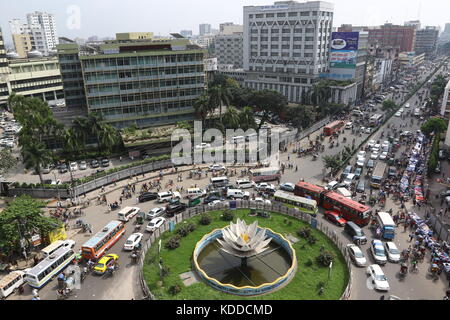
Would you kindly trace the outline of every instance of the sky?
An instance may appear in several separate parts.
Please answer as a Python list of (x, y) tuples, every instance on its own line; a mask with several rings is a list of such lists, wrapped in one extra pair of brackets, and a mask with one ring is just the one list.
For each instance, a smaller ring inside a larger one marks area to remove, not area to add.
[[(218, 30), (220, 23), (231, 22), (242, 24), (243, 18), (243, 5), (268, 5), (273, 4), (274, 0), (168, 0), (162, 1), (146, 0), (0, 0), (0, 23), (6, 43), (12, 43), (10, 33), (9, 20), (16, 18), (26, 21), (26, 14), (35, 11), (44, 11), (55, 14), (58, 36), (87, 38), (93, 35), (101, 37), (113, 37), (116, 32), (130, 32), (145, 31), (164, 36), (182, 30), (191, 30), (198, 35), (198, 24), (203, 23), (208, 23)], [(386, 22), (403, 25), (404, 21), (421, 19), (422, 25), (439, 25), (443, 29), (445, 23), (450, 22), (450, 1), (446, 0), (327, 0), (334, 4), (334, 28), (345, 23), (356, 25), (380, 25)]]

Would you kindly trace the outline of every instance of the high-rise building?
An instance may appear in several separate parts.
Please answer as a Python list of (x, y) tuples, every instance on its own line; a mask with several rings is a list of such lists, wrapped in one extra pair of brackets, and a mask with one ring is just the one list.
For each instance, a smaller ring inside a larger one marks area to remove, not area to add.
[(414, 20), (412, 21), (408, 21), (404, 22), (404, 26), (412, 26), (416, 28), (416, 30), (419, 30), (421, 28), (421, 24), (419, 20)]
[(243, 25), (241, 25), (235, 24), (231, 22), (226, 22), (228, 23), (224, 23), (220, 24), (219, 34), (222, 35), (231, 35), (235, 33), (243, 33)]
[(9, 94), (9, 88), (8, 84), (6, 80), (10, 71), (9, 72), (8, 61), (4, 44), (2, 30), (0, 27), (0, 107), (4, 108), (6, 105)]
[(278, 91), (284, 95), (292, 102), (301, 102), (321, 73), (328, 71), (329, 51), (330, 47), (334, 5), (331, 3), (320, 1), (305, 2), (301, 3), (294, 1), (279, 1), (272, 5), (256, 6), (244, 6), (244, 27), (243, 66), (247, 74), (244, 85), (257, 90), (270, 89)]
[(424, 53), (428, 56), (432, 56), (436, 54), (437, 48), (437, 43), (439, 32), (438, 28), (434, 26), (428, 26), (424, 29), (418, 30), (416, 32), (416, 37), (415, 50), (416, 54), (420, 54)]
[[(58, 39), (55, 20), (54, 15), (44, 12), (39, 12), (37, 11), (33, 13), (27, 14), (27, 22), (30, 27), (35, 26), (39, 26), (42, 31), (42, 42), (45, 49), (44, 55), (47, 55), (50, 50), (54, 50), (58, 43)], [(35, 38), (36, 46), (39, 47), (37, 40)]]
[(204, 50), (193, 44), (187, 39), (152, 40), (120, 34), (120, 38), (125, 40), (118, 39), (84, 47), (80, 46), (75, 43), (58, 45), (58, 56), (60, 61), (67, 104), (76, 107), (77, 98), (80, 104), (84, 102), (89, 113), (94, 112), (100, 114), (104, 120), (118, 128), (123, 128), (135, 125), (139, 127), (146, 127), (166, 125), (195, 118), (194, 102), (205, 90)]
[(227, 69), (243, 69), (243, 32), (240, 33), (228, 34), (221, 34), (215, 37), (215, 54), (217, 58), (219, 70), (225, 67)]
[(368, 28), (369, 34), (369, 43), (378, 43), (384, 46), (392, 46), (394, 47), (399, 46), (401, 52), (409, 52), (414, 51), (416, 35), (416, 26), (400, 26), (387, 23), (379, 27), (374, 27)]
[(181, 30), (180, 33), (183, 37), (187, 38), (191, 38), (193, 35), (193, 34), (192, 30)]
[(199, 27), (199, 35), (201, 36), (208, 35), (212, 33), (211, 30), (211, 25), (209, 24), (200, 24)]
[(445, 43), (450, 42), (450, 23), (446, 23), (445, 26), (444, 30), (440, 36), (438, 42), (441, 43)]

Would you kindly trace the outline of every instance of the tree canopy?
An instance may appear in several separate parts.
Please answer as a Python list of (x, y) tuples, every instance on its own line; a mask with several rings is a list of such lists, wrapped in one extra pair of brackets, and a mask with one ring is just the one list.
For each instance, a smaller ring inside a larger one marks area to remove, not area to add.
[(440, 118), (431, 118), (425, 122), (421, 127), (421, 132), (428, 136), (429, 136), (434, 132), (435, 134), (439, 134), (446, 131), (447, 129), (447, 125), (446, 121)]
[(392, 110), (396, 108), (397, 106), (393, 100), (389, 99), (388, 99), (384, 101), (383, 100), (382, 109), (383, 110)]

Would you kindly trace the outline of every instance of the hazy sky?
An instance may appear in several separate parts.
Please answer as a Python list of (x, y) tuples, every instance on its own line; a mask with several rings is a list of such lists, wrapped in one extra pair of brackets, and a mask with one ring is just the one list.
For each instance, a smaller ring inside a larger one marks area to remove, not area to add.
[[(8, 21), (14, 18), (19, 18), (26, 22), (26, 14), (38, 10), (55, 14), (59, 36), (87, 38), (92, 35), (97, 35), (101, 37), (112, 36), (117, 32), (138, 31), (150, 31), (156, 34), (164, 35), (186, 29), (198, 34), (198, 24), (203, 23), (210, 23), (213, 27), (218, 29), (219, 23), (226, 22), (242, 23), (243, 5), (270, 5), (275, 1), (263, 0), (167, 0), (163, 1), (149, 0), (8, 0), (0, 0), (1, 5), (0, 14), (0, 22), (6, 41), (10, 42), (10, 30)], [(440, 25), (442, 29), (444, 24), (450, 21), (450, 1), (446, 0), (328, 0), (335, 5), (333, 26), (339, 26), (343, 23), (349, 23), (355, 25), (378, 25), (388, 22), (400, 24), (406, 21), (420, 18), (422, 25)], [(75, 13), (79, 9), (80, 14), (79, 24)]]

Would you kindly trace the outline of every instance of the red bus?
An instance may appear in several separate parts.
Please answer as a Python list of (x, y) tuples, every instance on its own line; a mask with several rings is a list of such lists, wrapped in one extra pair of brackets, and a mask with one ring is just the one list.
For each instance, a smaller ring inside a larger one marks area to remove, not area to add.
[(125, 233), (125, 228), (123, 223), (119, 221), (110, 221), (104, 228), (91, 238), (83, 245), (81, 249), (83, 258), (96, 260), (103, 256), (106, 250), (112, 247)]
[(266, 167), (268, 168), (250, 169), (249, 172), (250, 176), (250, 180), (256, 183), (264, 182), (269, 181), (279, 180), (281, 177), (280, 171), (279, 167)]
[(325, 126), (323, 131), (326, 136), (330, 136), (334, 133), (338, 131), (343, 127), (344, 123), (343, 121), (335, 121)]
[(294, 195), (306, 198), (310, 198), (316, 200), (319, 205), (320, 205), (321, 199), (321, 195), (326, 191), (325, 188), (312, 184), (305, 182), (298, 182), (295, 187), (294, 191)]
[(334, 211), (338, 212), (346, 220), (355, 222), (358, 226), (365, 226), (369, 224), (370, 220), (370, 216), (371, 208), (353, 200), (345, 197), (335, 192), (329, 192), (324, 195), (322, 205), (323, 208)]
[(294, 194), (301, 197), (311, 198), (317, 201), (318, 205), (326, 209), (335, 211), (341, 214), (344, 219), (354, 222), (360, 226), (364, 226), (369, 224), (370, 220), (369, 216), (371, 208), (353, 200), (347, 198), (333, 191), (328, 191), (324, 188), (307, 182), (298, 182), (295, 187)]

